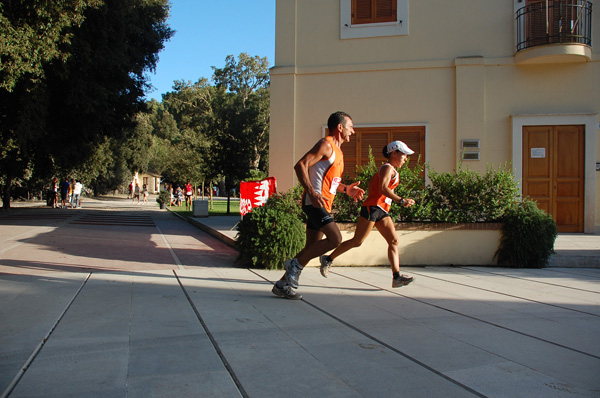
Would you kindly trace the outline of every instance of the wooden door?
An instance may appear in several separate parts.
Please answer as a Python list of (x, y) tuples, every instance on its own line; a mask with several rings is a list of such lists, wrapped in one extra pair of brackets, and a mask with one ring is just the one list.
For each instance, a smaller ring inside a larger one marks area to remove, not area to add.
[(559, 232), (583, 232), (584, 186), (584, 126), (526, 126), (523, 131), (523, 196), (527, 196), (537, 201), (538, 207), (544, 210), (554, 218)]

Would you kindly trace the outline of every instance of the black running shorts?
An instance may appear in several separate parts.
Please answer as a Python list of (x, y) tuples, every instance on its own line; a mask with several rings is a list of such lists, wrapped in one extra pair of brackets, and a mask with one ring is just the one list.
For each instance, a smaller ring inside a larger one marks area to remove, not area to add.
[(302, 208), (307, 217), (307, 229), (310, 229), (318, 231), (324, 226), (330, 223), (334, 222), (333, 216), (324, 208), (316, 208), (311, 205), (304, 205)]
[(390, 217), (390, 214), (385, 211), (377, 206), (362, 206), (361, 209), (360, 216), (372, 222), (377, 222), (387, 217)]

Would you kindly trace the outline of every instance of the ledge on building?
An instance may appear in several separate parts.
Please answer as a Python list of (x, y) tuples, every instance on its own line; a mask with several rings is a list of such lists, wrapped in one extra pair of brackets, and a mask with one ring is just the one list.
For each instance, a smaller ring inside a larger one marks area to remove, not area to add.
[(548, 64), (563, 63), (581, 63), (590, 61), (592, 57), (592, 48), (586, 44), (568, 43), (559, 43), (555, 44), (549, 44), (531, 47), (523, 50), (518, 51), (515, 55), (515, 62), (520, 65)]

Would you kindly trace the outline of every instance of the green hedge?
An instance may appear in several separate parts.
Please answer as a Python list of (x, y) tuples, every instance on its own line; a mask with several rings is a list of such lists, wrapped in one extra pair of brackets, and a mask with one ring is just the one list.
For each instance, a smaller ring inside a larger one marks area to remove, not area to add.
[[(455, 173), (439, 173), (427, 167), (430, 184), (425, 188), (425, 167), (420, 165), (418, 159), (415, 167), (409, 167), (410, 161), (399, 170), (400, 184), (395, 190), (399, 196), (415, 199), (415, 206), (404, 208), (393, 202), (390, 212), (393, 219), (408, 222), (434, 222), (453, 223), (498, 222), (513, 203), (519, 200), (517, 183), (507, 164), (497, 170), (489, 167), (483, 176), (461, 165)], [(356, 203), (346, 195), (335, 195), (334, 210), (336, 220), (340, 222), (356, 222), (361, 203)], [(369, 161), (365, 166), (357, 168), (356, 180), (361, 182), (360, 186), (367, 191), (369, 179), (379, 170), (370, 152)], [(354, 182), (347, 175), (342, 182), (346, 183)]]
[(552, 217), (542, 210), (538, 208), (535, 202), (526, 199), (513, 205), (503, 216), (503, 225), (501, 243), (495, 256), (498, 261), (498, 265), (515, 268), (541, 268), (547, 265), (550, 256), (553, 252), (553, 248), (557, 233), (556, 224)]
[(295, 255), (303, 248), (305, 241), (305, 231), (303, 214), (299, 205), (297, 189), (286, 194), (273, 196), (269, 198), (264, 206), (255, 208), (250, 213), (246, 214), (238, 225), (238, 233), (236, 243), (236, 247), (239, 253), (238, 262), (249, 263), (253, 266), (269, 269), (283, 269), (283, 261)]

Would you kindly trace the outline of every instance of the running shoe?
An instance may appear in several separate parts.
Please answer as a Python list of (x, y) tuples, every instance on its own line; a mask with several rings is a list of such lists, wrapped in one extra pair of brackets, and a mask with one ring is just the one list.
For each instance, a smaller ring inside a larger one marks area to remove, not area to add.
[(303, 268), (300, 264), (296, 258), (284, 261), (284, 266), (286, 271), (285, 278), (286, 282), (293, 288), (296, 289), (298, 288), (298, 283), (300, 274)]
[(393, 280), (392, 287), (395, 288), (405, 286), (411, 283), (414, 279), (414, 277), (408, 277), (404, 275), (402, 275), (398, 278), (393, 278)]
[(276, 283), (274, 285), (271, 292), (277, 296), (293, 300), (301, 300), (303, 296), (295, 292), (289, 284), (286, 284), (283, 288), (279, 288)]
[(327, 255), (323, 255), (319, 257), (320, 263), (320, 272), (322, 276), (327, 278), (328, 276), (329, 270), (332, 264), (332, 262), (331, 261), (327, 261)]

